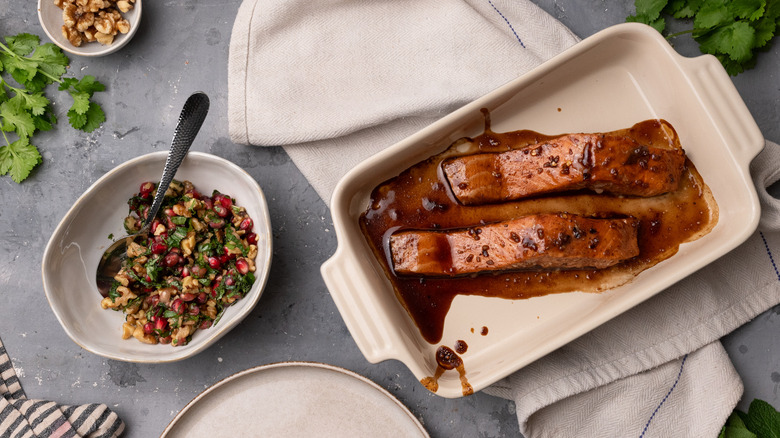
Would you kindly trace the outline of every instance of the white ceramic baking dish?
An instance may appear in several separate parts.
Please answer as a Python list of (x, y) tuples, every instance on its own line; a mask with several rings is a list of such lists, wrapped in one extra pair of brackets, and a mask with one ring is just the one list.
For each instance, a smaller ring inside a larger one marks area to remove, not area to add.
[[(611, 27), (585, 40), (528, 73), (448, 115), (437, 122), (360, 164), (344, 177), (334, 191), (331, 207), (339, 249), (322, 267), (322, 275), (345, 322), (362, 353), (371, 363), (394, 358), (406, 364), (418, 380), (433, 375), (436, 368), (435, 351), (439, 345), (453, 346), (460, 338), (468, 342), (468, 352), (462, 356), (469, 383), (476, 392), (644, 301), (738, 246), (756, 229), (761, 209), (749, 173), (749, 164), (765, 143), (757, 126), (721, 64), (711, 55), (689, 58), (678, 55), (658, 32), (642, 24), (629, 23)], [(639, 274), (632, 282), (602, 293), (564, 293), (517, 301), (461, 295), (455, 299), (446, 318), (442, 340), (435, 346), (425, 341), (401, 304), (397, 300), (390, 283), (361, 232), (358, 220), (367, 207), (371, 189), (412, 165), (444, 150), (458, 137), (480, 135), (484, 126), (480, 109), (489, 108), (494, 132), (528, 129), (547, 134), (575, 132), (600, 132), (626, 128), (644, 119), (663, 118), (675, 126), (683, 146), (712, 191), (719, 208), (719, 222), (711, 232), (699, 240), (682, 245), (677, 255)], [(455, 397), (463, 395), (458, 373), (446, 372), (439, 380), (438, 396)], [(489, 326), (489, 336), (480, 336), (478, 328)]]

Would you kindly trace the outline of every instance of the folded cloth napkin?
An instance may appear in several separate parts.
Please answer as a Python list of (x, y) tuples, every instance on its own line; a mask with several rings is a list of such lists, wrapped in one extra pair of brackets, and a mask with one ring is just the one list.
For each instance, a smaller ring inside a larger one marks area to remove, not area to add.
[[(417, 0), (386, 2), (244, 0), (232, 31), (229, 59), (229, 131), (233, 142), (256, 145), (281, 145), (327, 203), (338, 180), (357, 163), (427, 125), (448, 112), (514, 78), (578, 41), (568, 29), (527, 0)], [(780, 301), (780, 278), (773, 258), (780, 250), (780, 206), (763, 188), (780, 177), (771, 165), (780, 162), (778, 147), (769, 143), (753, 170), (764, 208), (760, 230), (739, 248), (688, 279), (485, 390), (515, 402), (521, 432), (528, 437), (599, 436), (715, 436), (742, 394), (742, 384), (718, 339)]]
[(228, 113), (230, 138), (238, 144), (282, 146), (326, 203), (339, 179), (359, 162), (472, 100), (513, 79), (577, 42), (577, 38), (564, 26), (527, 0), (442, 0), (356, 1), (245, 0), (239, 9), (231, 37), (228, 82)]
[(3, 397), (0, 401), (0, 438), (67, 438), (74, 437), (111, 438), (120, 436), (125, 427), (121, 419), (104, 404), (91, 404), (74, 406), (60, 405), (51, 401), (28, 399), (23, 389), (1, 340), (0, 341), (0, 393)]

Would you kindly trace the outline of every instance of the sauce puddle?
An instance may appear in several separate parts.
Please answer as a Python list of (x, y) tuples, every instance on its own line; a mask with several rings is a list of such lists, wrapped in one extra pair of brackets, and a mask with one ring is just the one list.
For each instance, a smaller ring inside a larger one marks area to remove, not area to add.
[[(627, 283), (641, 272), (674, 255), (680, 244), (694, 240), (708, 233), (718, 221), (718, 209), (710, 191), (690, 160), (686, 159), (686, 167), (677, 190), (662, 195), (646, 198), (600, 194), (585, 190), (552, 194), (497, 204), (466, 206), (457, 203), (441, 168), (442, 161), (448, 158), (479, 153), (497, 153), (539, 145), (560, 136), (550, 136), (527, 130), (499, 133), (491, 132), (487, 113), (485, 132), (477, 137), (458, 140), (443, 152), (413, 166), (375, 188), (372, 193), (368, 210), (360, 216), (361, 229), (394, 288), (397, 297), (418, 327), (423, 338), (432, 345), (441, 342), (445, 318), (454, 298), (459, 295), (474, 295), (516, 300), (564, 292), (599, 292)], [(604, 269), (534, 270), (492, 272), (460, 277), (437, 277), (399, 276), (393, 271), (388, 238), (395, 232), (413, 229), (441, 230), (471, 228), (477, 230), (483, 225), (529, 215), (562, 212), (593, 217), (618, 217), (633, 216), (639, 220), (638, 242), (640, 251), (638, 256)], [(647, 120), (630, 128), (602, 134), (628, 137), (643, 145), (666, 148), (681, 148), (678, 137), (672, 126), (662, 120)], [(423, 383), (431, 390), (443, 371), (440, 361), (435, 375)]]

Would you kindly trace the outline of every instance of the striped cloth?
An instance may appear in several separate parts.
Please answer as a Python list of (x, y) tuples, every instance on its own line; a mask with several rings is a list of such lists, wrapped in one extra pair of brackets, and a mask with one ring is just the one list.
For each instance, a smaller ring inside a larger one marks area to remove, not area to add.
[(125, 426), (121, 419), (104, 404), (92, 404), (72, 406), (60, 405), (51, 401), (28, 399), (15, 372), (9, 357), (0, 338), (0, 393), (3, 397), (0, 401), (0, 438), (30, 438), (35, 437), (58, 438), (80, 437), (101, 438), (109, 438), (118, 437), (123, 431)]

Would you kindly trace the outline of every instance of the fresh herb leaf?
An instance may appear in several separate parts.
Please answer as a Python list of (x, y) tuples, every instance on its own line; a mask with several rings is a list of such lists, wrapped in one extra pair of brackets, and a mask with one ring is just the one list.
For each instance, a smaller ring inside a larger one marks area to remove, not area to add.
[(773, 38), (780, 24), (780, 0), (635, 0), (636, 14), (628, 17), (626, 21), (646, 23), (662, 33), (666, 26), (665, 15), (680, 19), (693, 18), (693, 29), (666, 36), (671, 38), (690, 33), (699, 44), (702, 52), (716, 56), (730, 75), (735, 75), (755, 66), (758, 49), (765, 49)]
[[(0, 129), (2, 129), (5, 146), (0, 147), (0, 174), (10, 173), (15, 182), (20, 182), (29, 176), (31, 170), (41, 162), (40, 154), (37, 149), (29, 140), (37, 131), (49, 131), (58, 120), (53, 113), (50, 100), (42, 93), (45, 87), (55, 82), (60, 84), (59, 89), (68, 92), (74, 98), (74, 104), (68, 112), (68, 117), (73, 127), (88, 132), (95, 130), (105, 119), (105, 114), (98, 104), (91, 101), (93, 94), (99, 91), (104, 91), (105, 87), (92, 76), (87, 75), (80, 79), (74, 78), (61, 78), (67, 71), (69, 60), (58, 47), (50, 43), (41, 44), (38, 36), (26, 33), (7, 37), (0, 44), (0, 73), (4, 72), (11, 76), (13, 82), (0, 75)], [(6, 132), (13, 132), (17, 138), (9, 138)], [(12, 85), (14, 80), (20, 87)]]
[(754, 399), (751, 403), (747, 414), (741, 411), (735, 409), (729, 417), (726, 423), (719, 434), (719, 438), (780, 438), (780, 413), (776, 410), (768, 403), (762, 400)]
[(748, 429), (761, 438), (780, 438), (780, 413), (765, 401), (756, 399), (751, 402), (749, 407), (745, 423)]
[(168, 238), (166, 242), (167, 245), (172, 248), (174, 247), (178, 247), (181, 241), (185, 238), (187, 234), (187, 230), (181, 227), (177, 227), (174, 231)]
[[(37, 148), (29, 143), (28, 138), (21, 138), (0, 148), (0, 175), (9, 174), (14, 181), (19, 183), (28, 177), (33, 168), (39, 164), (42, 160)], [(3, 133), (4, 138), (6, 133)]]

